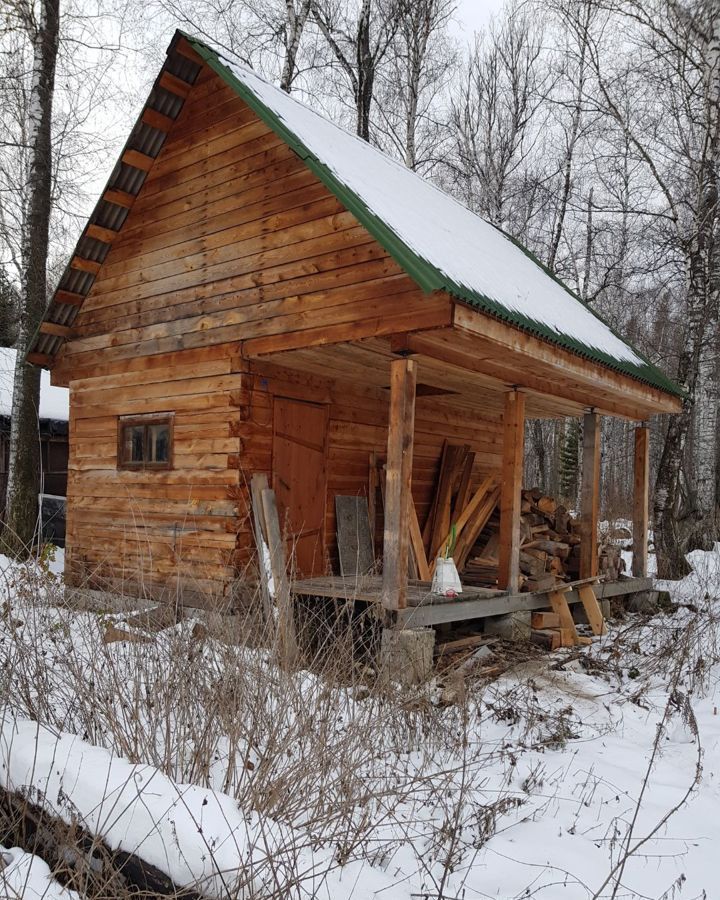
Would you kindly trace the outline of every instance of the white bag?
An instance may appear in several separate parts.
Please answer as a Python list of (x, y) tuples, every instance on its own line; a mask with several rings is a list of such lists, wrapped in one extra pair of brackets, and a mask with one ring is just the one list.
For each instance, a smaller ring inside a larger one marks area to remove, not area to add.
[(437, 557), (436, 562), (431, 589), (432, 593), (442, 594), (446, 596), (453, 596), (462, 593), (462, 586), (458, 572), (453, 559), (451, 558)]

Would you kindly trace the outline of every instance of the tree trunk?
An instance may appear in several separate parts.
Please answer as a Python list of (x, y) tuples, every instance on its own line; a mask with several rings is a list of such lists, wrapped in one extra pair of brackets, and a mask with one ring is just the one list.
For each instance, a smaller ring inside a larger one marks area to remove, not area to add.
[(6, 551), (23, 556), (30, 551), (37, 520), (37, 497), (40, 486), (40, 455), (39, 422), (40, 371), (24, 362), (46, 308), (47, 296), (47, 260), (52, 178), (51, 137), (52, 106), (59, 35), (59, 0), (41, 0), (39, 20), (26, 22), (33, 44), (33, 74), (29, 100), (28, 133), (30, 156), (28, 171), (28, 199), (23, 238), (21, 299), (13, 398), (5, 525), (2, 538)]
[(370, 0), (363, 0), (358, 22), (357, 43), (357, 84), (356, 99), (357, 118), (356, 129), (358, 136), (369, 142), (370, 138), (370, 116), (374, 87), (375, 66), (370, 44)]
[(286, 0), (286, 28), (285, 57), (280, 82), (280, 88), (287, 93), (291, 92), (293, 81), (297, 72), (296, 61), (301, 39), (309, 13), (311, 0), (302, 0), (298, 9), (295, 8), (295, 0)]

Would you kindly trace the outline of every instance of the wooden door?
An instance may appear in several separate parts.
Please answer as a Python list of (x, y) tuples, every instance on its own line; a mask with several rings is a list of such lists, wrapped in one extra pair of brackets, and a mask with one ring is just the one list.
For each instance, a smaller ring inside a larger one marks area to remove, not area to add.
[(297, 575), (307, 578), (325, 574), (324, 529), (326, 498), (326, 462), (327, 406), (280, 397), (274, 398), (273, 461), (273, 485), (276, 495), (281, 527), (288, 538), (288, 556), (293, 551)]

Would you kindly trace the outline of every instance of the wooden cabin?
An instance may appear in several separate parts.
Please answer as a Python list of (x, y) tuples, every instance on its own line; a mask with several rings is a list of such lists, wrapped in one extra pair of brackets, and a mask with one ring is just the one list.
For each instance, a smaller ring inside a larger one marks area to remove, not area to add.
[[(70, 446), (66, 565), (68, 582), (110, 584), (196, 605), (232, 604), (233, 590), (255, 556), (249, 483), (253, 473), (267, 473), (293, 546), (298, 581), (337, 574), (335, 496), (368, 496), (374, 458), (385, 461), (384, 503), (377, 510), (382, 576), (375, 583), (387, 609), (401, 612), (419, 591), (407, 578), (413, 513), (422, 525), (430, 508), (443, 446), (455, 442), (473, 449), (472, 488), (492, 475), (501, 487), (498, 590), (475, 593), (453, 607), (516, 593), (525, 418), (585, 416), (582, 575), (596, 571), (600, 417), (618, 416), (638, 422), (635, 513), (636, 575), (645, 575), (648, 486), (647, 419), (681, 410), (679, 390), (515, 242), (412, 172), (201, 42), (177, 32), (153, 89), (74, 252), (38, 334), (29, 361), (51, 369), (53, 382), (70, 388)], [(336, 577), (330, 592), (353, 592)]]

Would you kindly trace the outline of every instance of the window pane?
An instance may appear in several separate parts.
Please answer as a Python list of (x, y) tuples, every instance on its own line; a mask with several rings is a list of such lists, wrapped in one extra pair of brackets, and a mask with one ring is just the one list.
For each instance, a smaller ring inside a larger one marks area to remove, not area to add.
[(169, 461), (169, 426), (166, 424), (148, 425), (149, 437), (149, 462), (165, 463)]
[(132, 426), (126, 426), (124, 430), (124, 449), (123, 454), (125, 462), (137, 462), (139, 463), (144, 461), (144, 426), (140, 425), (134, 425)]

